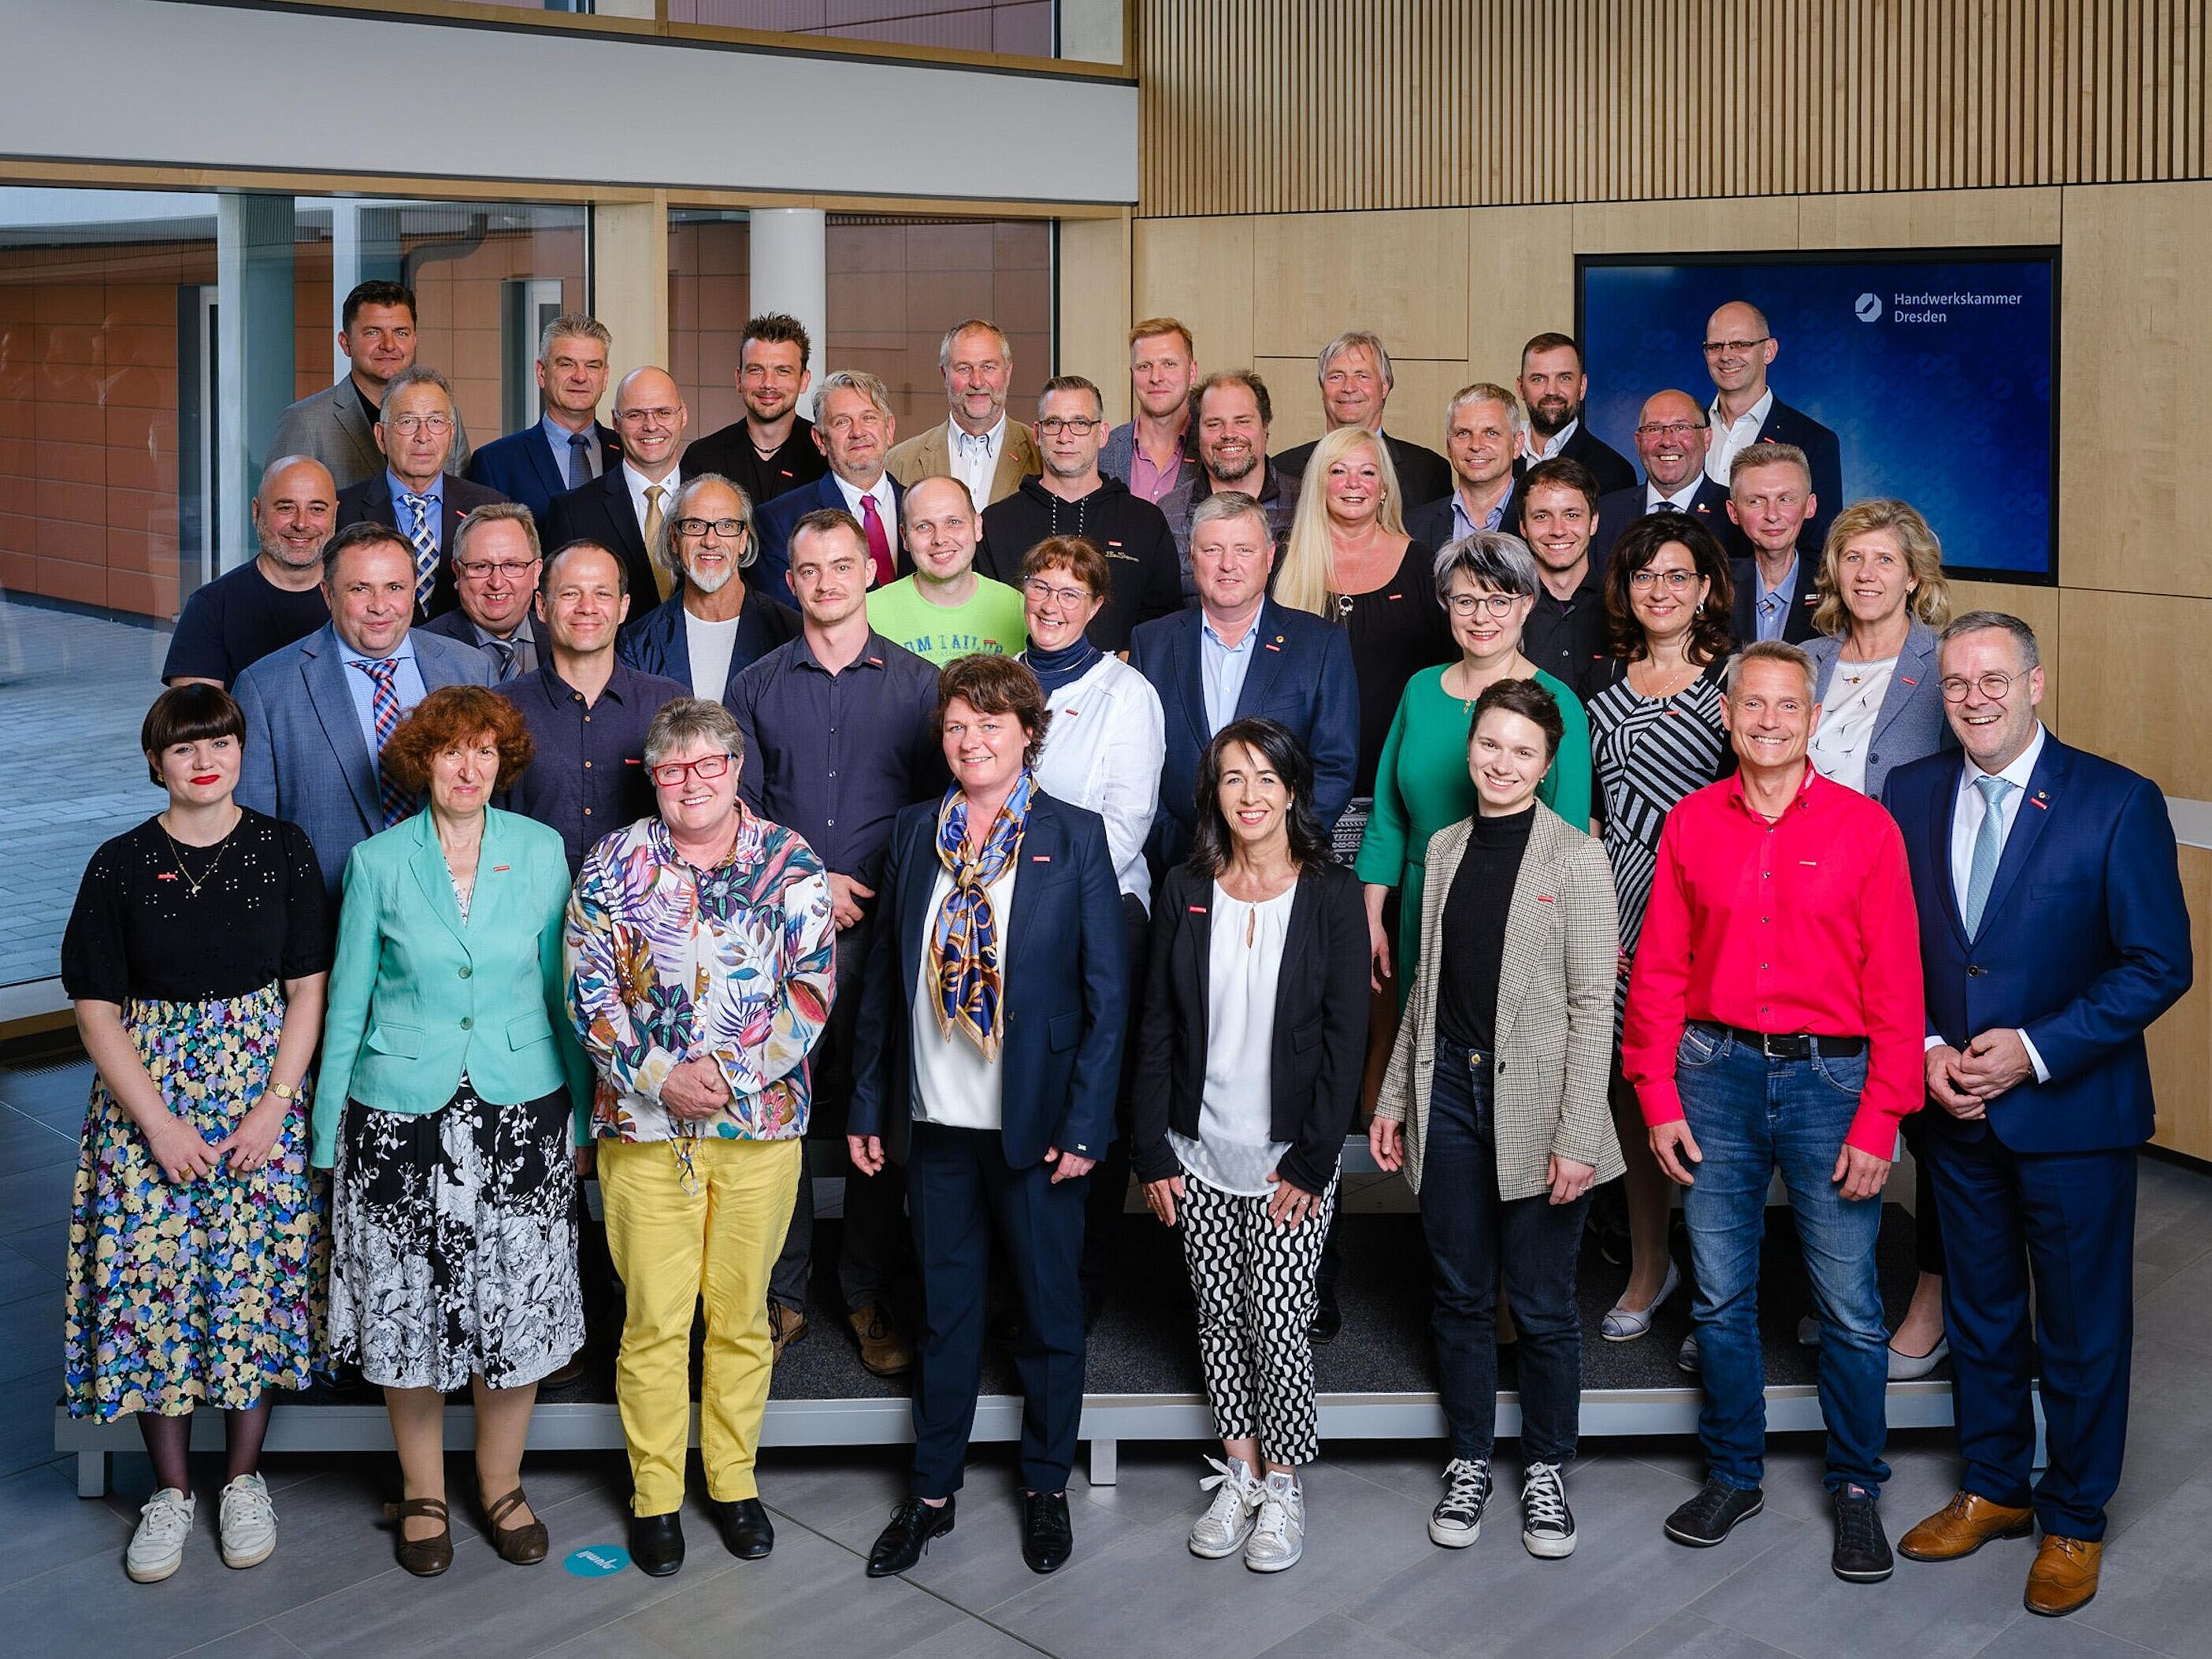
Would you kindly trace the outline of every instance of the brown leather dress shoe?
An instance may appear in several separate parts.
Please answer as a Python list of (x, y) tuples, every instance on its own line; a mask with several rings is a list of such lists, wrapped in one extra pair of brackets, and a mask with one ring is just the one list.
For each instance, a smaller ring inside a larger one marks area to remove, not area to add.
[(2102, 1542), (2072, 1539), (2045, 1534), (2027, 1580), (2024, 1604), (2029, 1612), (2045, 1617), (2060, 1617), (2075, 1612), (2092, 1600), (2097, 1592), (2101, 1558)]
[(915, 1358), (910, 1341), (894, 1322), (887, 1308), (877, 1302), (851, 1313), (848, 1319), (858, 1340), (860, 1358), (865, 1369), (875, 1376), (887, 1377), (902, 1375), (912, 1370)]
[(2033, 1510), (2028, 1508), (2002, 1505), (1975, 1494), (1961, 1491), (1954, 1493), (1944, 1508), (1916, 1525), (1898, 1542), (1897, 1550), (1909, 1559), (1926, 1562), (1948, 1561), (1969, 1556), (1991, 1539), (2027, 1537), (2033, 1529)]
[[(393, 1523), (398, 1563), (410, 1574), (420, 1577), (438, 1576), (450, 1568), (454, 1556), (447, 1504), (439, 1499), (414, 1498), (385, 1504), (385, 1518)], [(426, 1538), (408, 1539), (404, 1522), (410, 1518), (430, 1519), (440, 1522), (440, 1530)]]
[(810, 1329), (805, 1314), (800, 1310), (772, 1300), (769, 1303), (768, 1316), (772, 1341), (772, 1363), (781, 1357), (785, 1350), (805, 1338)]
[(529, 1508), (523, 1489), (520, 1486), (487, 1506), (485, 1515), (489, 1536), (497, 1554), (509, 1564), (525, 1565), (541, 1564), (547, 1557), (550, 1541), (547, 1529), (542, 1522), (534, 1518), (527, 1522), (508, 1528), (501, 1524), (513, 1512)]

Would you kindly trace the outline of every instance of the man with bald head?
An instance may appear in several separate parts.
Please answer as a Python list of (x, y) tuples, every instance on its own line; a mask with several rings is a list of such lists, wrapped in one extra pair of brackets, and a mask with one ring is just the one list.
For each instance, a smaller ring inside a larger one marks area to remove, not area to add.
[(946, 476), (921, 478), (906, 491), (902, 504), (903, 532), (914, 568), (913, 574), (868, 595), (867, 618), (874, 630), (939, 667), (969, 653), (1017, 655), (1026, 643), (1024, 603), (1018, 590), (974, 569), (982, 523), (963, 483)]
[(1669, 388), (1650, 396), (1643, 405), (1633, 436), (1645, 476), (1642, 484), (1603, 495), (1597, 506), (1598, 535), (1591, 552), (1601, 562), (1622, 529), (1640, 516), (1663, 510), (1684, 512), (1720, 536), (1729, 528), (1727, 489), (1708, 478), (1705, 470), (1709, 434), (1705, 412), (1686, 392)]
[(200, 586), (186, 599), (161, 673), (166, 684), (210, 684), (228, 689), (248, 665), (313, 633), (329, 619), (321, 586), (323, 550), (332, 532), (337, 492), (328, 468), (310, 456), (285, 455), (269, 465), (250, 509), (258, 550), (256, 558)]
[(678, 466), (689, 413), (673, 379), (661, 368), (646, 367), (634, 370), (618, 384), (612, 412), (623, 461), (588, 483), (555, 497), (545, 515), (544, 542), (556, 550), (577, 538), (596, 541), (622, 557), (631, 592), (641, 604), (659, 604), (676, 591), (679, 573), (659, 562), (650, 550), (660, 541), (681, 481)]
[[(1702, 352), (1717, 392), (1707, 410), (1710, 440), (1705, 463), (1707, 477), (1726, 491), (1737, 452), (1757, 443), (1792, 445), (1805, 453), (1810, 468), (1812, 493), (1821, 505), (1804, 526), (1805, 541), (1815, 549), (1823, 546), (1828, 526), (1844, 503), (1838, 436), (1813, 416), (1778, 399), (1768, 384), (1768, 368), (1778, 355), (1779, 344), (1764, 313), (1747, 301), (1734, 301), (1719, 307), (1708, 320)], [(1733, 555), (1748, 557), (1751, 546), (1730, 524), (1717, 526)]]

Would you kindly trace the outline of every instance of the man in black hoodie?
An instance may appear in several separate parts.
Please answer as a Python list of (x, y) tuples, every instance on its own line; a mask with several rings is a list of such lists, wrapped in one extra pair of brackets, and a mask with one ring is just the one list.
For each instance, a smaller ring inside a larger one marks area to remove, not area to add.
[(1101, 393), (1093, 381), (1068, 374), (1048, 380), (1041, 394), (1036, 433), (1042, 456), (1043, 473), (1024, 478), (1016, 492), (988, 507), (982, 515), (984, 542), (975, 559), (977, 571), (1018, 588), (1024, 559), (1033, 547), (1052, 535), (1082, 536), (1106, 555), (1112, 591), (1085, 635), (1102, 651), (1127, 652), (1130, 633), (1139, 624), (1182, 609), (1181, 567), (1167, 520), (1158, 507), (1133, 495), (1123, 483), (1101, 475), (1097, 460), (1107, 434)]

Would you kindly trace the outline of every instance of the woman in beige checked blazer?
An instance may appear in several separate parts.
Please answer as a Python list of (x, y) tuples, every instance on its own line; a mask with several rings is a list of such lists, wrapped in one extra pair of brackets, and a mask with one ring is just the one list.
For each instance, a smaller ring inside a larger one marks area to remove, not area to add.
[(1607, 1094), (1618, 937), (1615, 887), (1602, 846), (1534, 799), (1565, 730), (1559, 703), (1534, 680), (1494, 682), (1473, 704), (1468, 760), (1479, 796), (1477, 814), (1439, 830), (1429, 842), (1415, 976), (1370, 1133), (1378, 1165), (1404, 1171), (1416, 1194), (1434, 1269), (1432, 1327), (1452, 1453), (1429, 1535), (1449, 1548), (1474, 1543), (1490, 1492), (1496, 1398), (1495, 1306), (1501, 1269), (1518, 1324), (1524, 1474), (1521, 1497), (1523, 1545), (1537, 1557), (1565, 1557), (1577, 1543), (1561, 1469), (1576, 1448), (1580, 1388), (1580, 1328), (1575, 1287), (1577, 1257), (1591, 1187), (1623, 1171)]

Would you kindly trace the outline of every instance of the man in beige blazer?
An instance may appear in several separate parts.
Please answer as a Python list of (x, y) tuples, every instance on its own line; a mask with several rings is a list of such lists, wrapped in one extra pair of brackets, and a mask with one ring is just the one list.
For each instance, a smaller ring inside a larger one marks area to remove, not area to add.
[(890, 449), (885, 468), (903, 488), (932, 476), (952, 477), (965, 483), (978, 511), (1014, 493), (1024, 477), (1042, 473), (1042, 455), (1032, 428), (1006, 415), (1012, 355), (1010, 341), (994, 322), (971, 318), (955, 325), (940, 341), (939, 362), (950, 405), (950, 419)]

